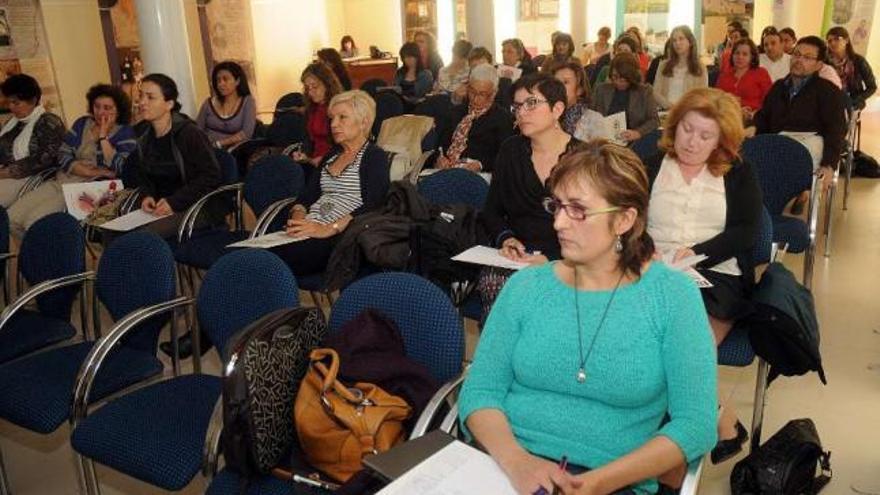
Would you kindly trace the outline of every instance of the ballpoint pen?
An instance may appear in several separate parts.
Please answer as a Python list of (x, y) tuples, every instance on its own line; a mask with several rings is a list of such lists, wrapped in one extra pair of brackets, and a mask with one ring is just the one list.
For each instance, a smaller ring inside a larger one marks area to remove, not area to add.
[(324, 490), (333, 491), (339, 489), (340, 485), (318, 479), (314, 479), (306, 477), (293, 473), (291, 479), (295, 482), (305, 484), (313, 487), (320, 488)]

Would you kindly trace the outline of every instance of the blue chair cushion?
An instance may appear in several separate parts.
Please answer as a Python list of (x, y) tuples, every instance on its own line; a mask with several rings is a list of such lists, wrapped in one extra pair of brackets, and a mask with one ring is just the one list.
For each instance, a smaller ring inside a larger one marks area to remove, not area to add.
[(788, 244), (788, 252), (797, 253), (804, 252), (809, 245), (809, 236), (807, 224), (802, 219), (781, 215), (773, 216), (773, 242), (783, 242)]
[(244, 240), (248, 237), (249, 232), (243, 231), (212, 231), (197, 235), (188, 241), (178, 246), (175, 250), (175, 260), (179, 263), (201, 269), (208, 269), (221, 257), (231, 251), (226, 246), (232, 243)]
[(0, 363), (8, 361), (47, 346), (72, 338), (78, 332), (69, 322), (48, 316), (30, 310), (20, 310), (6, 325), (0, 332)]
[(751, 345), (749, 338), (748, 329), (744, 326), (735, 326), (718, 348), (718, 364), (727, 366), (744, 367), (749, 365), (755, 360), (755, 352)]
[(325, 291), (324, 274), (320, 273), (316, 274), (302, 276), (298, 276), (296, 280), (298, 285), (301, 290), (317, 292), (321, 292)]
[(177, 377), (140, 389), (110, 402), (84, 419), (72, 433), (71, 444), (75, 451), (100, 463), (138, 479), (170, 491), (182, 490), (201, 469), (203, 447), (208, 424), (214, 407), (221, 393), (221, 378), (200, 374)]
[[(81, 365), (93, 347), (92, 341), (50, 350), (0, 367), (0, 416), (15, 424), (36, 432), (47, 434), (56, 430), (69, 416), (75, 380)], [(163, 364), (153, 354), (121, 347), (111, 354), (98, 374), (90, 399), (94, 401), (161, 372)]]
[[(306, 486), (283, 481), (271, 476), (263, 476), (250, 480), (247, 488), (246, 495), (298, 495), (327, 493), (322, 491), (316, 491)], [(238, 474), (223, 468), (213, 479), (204, 495), (238, 495), (244, 493), (239, 490), (241, 479)]]

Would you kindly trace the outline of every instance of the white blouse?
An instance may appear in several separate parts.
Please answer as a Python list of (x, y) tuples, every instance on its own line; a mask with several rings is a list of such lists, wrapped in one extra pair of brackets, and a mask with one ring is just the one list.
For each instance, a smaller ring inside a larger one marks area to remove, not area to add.
[[(658, 251), (664, 253), (686, 247), (690, 247), (710, 239), (721, 233), (725, 228), (727, 203), (723, 177), (715, 177), (705, 168), (688, 184), (682, 174), (676, 161), (667, 155), (663, 160), (651, 192), (648, 222), (648, 231), (654, 241)], [(737, 276), (743, 275), (735, 258), (730, 258), (710, 268), (711, 271)]]

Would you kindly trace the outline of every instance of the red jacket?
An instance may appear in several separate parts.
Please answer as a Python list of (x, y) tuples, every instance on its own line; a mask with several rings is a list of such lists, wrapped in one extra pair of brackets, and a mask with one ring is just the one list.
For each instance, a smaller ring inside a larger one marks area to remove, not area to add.
[(773, 83), (766, 69), (762, 67), (758, 67), (750, 69), (737, 81), (732, 68), (720, 73), (716, 85), (717, 88), (725, 91), (739, 97), (742, 106), (757, 111), (763, 106), (763, 102)]
[(329, 121), (327, 110), (327, 105), (323, 104), (318, 105), (310, 105), (307, 115), (306, 129), (310, 140), (312, 144), (312, 151), (309, 158), (322, 157), (329, 151), (332, 144)]

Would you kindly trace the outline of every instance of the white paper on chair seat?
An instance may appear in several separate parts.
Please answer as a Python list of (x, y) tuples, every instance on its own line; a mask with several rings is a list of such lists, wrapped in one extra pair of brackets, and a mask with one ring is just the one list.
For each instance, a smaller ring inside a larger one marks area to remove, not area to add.
[(502, 470), (490, 456), (460, 441), (454, 441), (380, 491), (377, 495), (470, 495), (474, 494), (515, 495), (516, 492)]
[(504, 268), (513, 270), (517, 270), (529, 266), (528, 263), (518, 262), (509, 259), (501, 255), (498, 249), (486, 246), (478, 245), (468, 249), (461, 253), (451, 258), (453, 260), (467, 263)]
[(290, 243), (302, 241), (307, 239), (310, 237), (294, 237), (290, 236), (284, 231), (279, 231), (273, 233), (229, 244), (227, 247), (250, 248), (259, 248), (266, 249)]
[(156, 216), (139, 209), (100, 225), (100, 228), (113, 231), (126, 232), (133, 230), (141, 226), (148, 224), (171, 215)]

